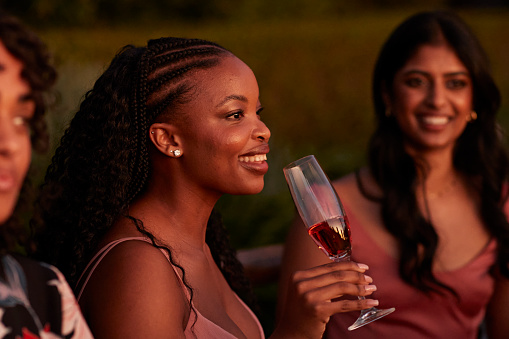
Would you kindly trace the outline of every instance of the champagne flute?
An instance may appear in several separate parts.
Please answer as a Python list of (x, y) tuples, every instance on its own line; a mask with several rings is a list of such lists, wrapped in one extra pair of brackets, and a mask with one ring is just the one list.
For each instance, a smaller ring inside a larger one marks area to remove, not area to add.
[[(299, 213), (311, 237), (321, 250), (332, 260), (337, 262), (346, 260), (350, 260), (351, 250), (351, 237), (349, 224), (341, 202), (336, 192), (314, 156), (310, 155), (291, 163), (284, 168), (285, 177), (293, 199)], [(359, 318), (347, 330), (353, 330), (365, 325), (393, 312), (396, 308), (380, 309), (373, 307), (361, 311)], [(359, 295), (358, 299), (365, 299)]]

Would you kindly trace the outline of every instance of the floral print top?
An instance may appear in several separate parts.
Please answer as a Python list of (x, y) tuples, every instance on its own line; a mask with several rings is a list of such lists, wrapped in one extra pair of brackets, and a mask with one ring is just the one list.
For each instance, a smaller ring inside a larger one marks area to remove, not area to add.
[(93, 337), (83, 317), (72, 291), (61, 273), (55, 267), (17, 255), (2, 255), (1, 259), (0, 290), (0, 338), (26, 339), (87, 338)]

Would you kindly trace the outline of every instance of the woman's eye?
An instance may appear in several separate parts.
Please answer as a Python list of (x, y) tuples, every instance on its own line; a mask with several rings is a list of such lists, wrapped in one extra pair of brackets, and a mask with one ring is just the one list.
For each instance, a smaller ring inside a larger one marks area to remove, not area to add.
[(12, 123), (14, 127), (18, 132), (23, 133), (28, 133), (31, 129), (31, 122), (33, 118), (33, 115), (29, 113), (25, 114), (25, 112), (24, 112), (14, 116), (12, 119)]
[(447, 87), (451, 89), (461, 89), (467, 86), (467, 82), (465, 80), (461, 79), (452, 79), (447, 82)]
[(425, 81), (423, 79), (419, 78), (410, 78), (405, 81), (406, 85), (407, 85), (410, 87), (416, 88), (421, 86), (425, 85)]
[(242, 118), (243, 114), (243, 111), (238, 111), (234, 112), (228, 115), (227, 118), (230, 119), (238, 120), (238, 119)]
[(29, 129), (31, 123), (35, 113), (35, 105), (32, 99), (25, 97), (27, 98), (22, 98), (21, 103), (14, 108), (11, 113), (12, 115), (12, 122), (15, 127)]

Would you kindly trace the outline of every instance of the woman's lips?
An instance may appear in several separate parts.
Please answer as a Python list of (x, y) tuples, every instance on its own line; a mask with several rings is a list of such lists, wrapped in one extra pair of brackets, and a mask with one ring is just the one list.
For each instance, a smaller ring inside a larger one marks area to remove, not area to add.
[(13, 172), (6, 169), (0, 169), (0, 191), (10, 191), (16, 187), (16, 177)]
[(239, 161), (241, 165), (242, 166), (247, 169), (251, 171), (253, 171), (263, 175), (268, 171), (268, 163), (266, 162), (267, 158), (266, 154), (255, 154), (257, 155), (243, 156), (239, 156)]

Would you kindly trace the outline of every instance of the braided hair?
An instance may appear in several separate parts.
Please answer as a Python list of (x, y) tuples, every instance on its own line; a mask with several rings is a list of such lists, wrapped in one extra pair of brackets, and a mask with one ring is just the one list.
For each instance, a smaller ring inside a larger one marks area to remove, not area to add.
[[(128, 215), (128, 206), (145, 188), (151, 171), (148, 147), (148, 131), (154, 120), (162, 118), (172, 121), (183, 118), (175, 114), (175, 108), (191, 99), (189, 93), (193, 85), (188, 76), (194, 71), (212, 67), (220, 62), (221, 58), (232, 53), (217, 44), (199, 39), (162, 38), (149, 41), (146, 47), (125, 46), (116, 56), (85, 97), (64, 135), (47, 171), (31, 225), (37, 232), (37, 258), (55, 265), (62, 271), (71, 285), (75, 285), (80, 274), (96, 250), (100, 240), (119, 217), (128, 217), (139, 231), (151, 239), (153, 245), (166, 250), (172, 263), (182, 271), (184, 282), (192, 294), (192, 290), (186, 282), (184, 269), (173, 260), (171, 250), (156, 240), (143, 226), (143, 222)], [(228, 242), (228, 238), (218, 214), (213, 211), (208, 222), (206, 241), (218, 266), (233, 290), (249, 304), (253, 305), (253, 295), (242, 268)]]
[(465, 23), (457, 16), (449, 12), (435, 11), (418, 13), (405, 21), (393, 32), (382, 48), (375, 67), (373, 83), (373, 95), (377, 124), (369, 145), (369, 165), (371, 173), (383, 192), (382, 199), (371, 196), (360, 186), (365, 196), (381, 203), (383, 221), (386, 228), (398, 241), (400, 262), (399, 267), (400, 274), (404, 280), (425, 292), (442, 292), (447, 289), (454, 294), (454, 290), (436, 279), (432, 271), (433, 260), (438, 244), (438, 236), (431, 221), (424, 216), (418, 206), (416, 192), (418, 172), (426, 173), (426, 164), (408, 154), (404, 149), (403, 134), (395, 119), (386, 116), (386, 108), (382, 93), (384, 88), (390, 91), (396, 73), (422, 44), (440, 44), (445, 39), (468, 70), (473, 84), (473, 109), (478, 113), (478, 119), (468, 125), (456, 143), (453, 155), (453, 164), (456, 170), (470, 179), (481, 201), (480, 213), (487, 230), (498, 242), (497, 267), (504, 276), (509, 277), (509, 226), (503, 211), (503, 205), (507, 199), (508, 190), (502, 189), (508, 178), (509, 160), (503, 144), (499, 127), (496, 122), (496, 114), (500, 105), (500, 93), (491, 75), (488, 60), (478, 40)]
[[(44, 118), (49, 97), (48, 92), (56, 81), (57, 73), (51, 62), (51, 58), (46, 46), (36, 34), (26, 28), (20, 21), (4, 12), (0, 11), (0, 41), (11, 55), (23, 64), (21, 76), (28, 84), (31, 91), (30, 95), (35, 104), (34, 117), (29, 121), (32, 148), (39, 153), (47, 151), (49, 140), (46, 124)], [(19, 199), (12, 216), (0, 228), (0, 251), (11, 251), (15, 249), (18, 242), (24, 243), (26, 231), (20, 218), (29, 209), (32, 192), (32, 186), (28, 178), (25, 178), (21, 191)]]

